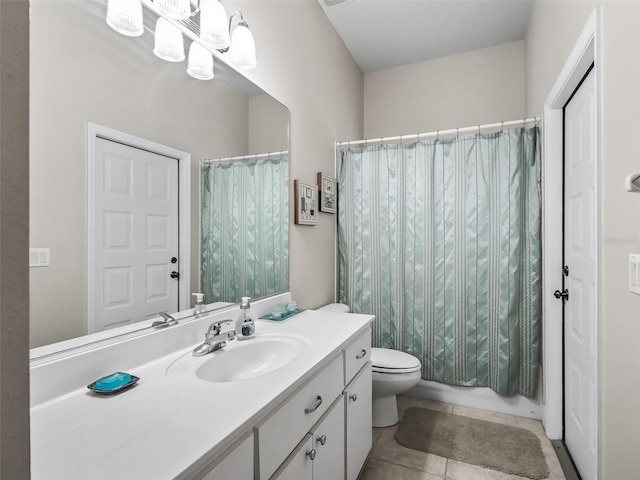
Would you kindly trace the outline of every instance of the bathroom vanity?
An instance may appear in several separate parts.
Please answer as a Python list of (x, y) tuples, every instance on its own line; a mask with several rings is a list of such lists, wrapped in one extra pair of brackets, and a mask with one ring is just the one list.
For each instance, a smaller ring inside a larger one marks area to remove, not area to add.
[[(240, 315), (237, 307), (107, 346), (32, 365), (32, 479), (120, 479), (282, 479), (356, 479), (371, 448), (371, 316), (314, 311), (306, 311), (280, 322), (258, 320), (256, 339), (229, 342), (227, 347), (200, 358), (190, 354), (212, 322)], [(86, 389), (88, 383), (114, 371), (126, 371), (141, 378), (137, 386), (118, 394), (100, 396)], [(270, 304), (282, 301), (276, 297), (251, 304), (258, 315), (269, 310)]]

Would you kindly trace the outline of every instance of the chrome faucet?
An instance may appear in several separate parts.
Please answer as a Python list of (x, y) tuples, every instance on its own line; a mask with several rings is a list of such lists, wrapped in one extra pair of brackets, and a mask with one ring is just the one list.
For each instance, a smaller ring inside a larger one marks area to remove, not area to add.
[(210, 325), (205, 335), (205, 339), (204, 343), (200, 345), (193, 350), (193, 356), (199, 357), (220, 349), (226, 346), (227, 342), (235, 339), (237, 333), (233, 330), (221, 333), (221, 324), (231, 324), (233, 320), (227, 319), (214, 322)]
[(179, 321), (166, 312), (160, 312), (156, 315), (163, 317), (163, 320), (157, 320), (152, 323), (152, 327), (164, 327), (172, 325), (176, 325)]

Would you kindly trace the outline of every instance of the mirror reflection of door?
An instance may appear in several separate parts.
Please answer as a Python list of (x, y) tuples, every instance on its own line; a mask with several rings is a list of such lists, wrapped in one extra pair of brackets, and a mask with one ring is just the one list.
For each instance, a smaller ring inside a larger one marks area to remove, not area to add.
[(179, 284), (179, 229), (178, 160), (156, 153), (95, 136), (93, 173), (89, 182), (92, 216), (95, 225), (90, 229), (89, 292), (94, 294), (89, 306), (89, 333), (100, 331), (145, 320), (161, 312), (178, 312)]

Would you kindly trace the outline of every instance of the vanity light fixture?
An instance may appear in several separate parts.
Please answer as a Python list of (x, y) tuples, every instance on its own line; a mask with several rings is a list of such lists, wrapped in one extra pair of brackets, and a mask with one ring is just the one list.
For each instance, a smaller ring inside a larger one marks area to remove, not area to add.
[(191, 4), (190, 0), (154, 0), (154, 3), (168, 16), (175, 19), (180, 20), (185, 20), (191, 16)]
[(227, 23), (227, 16), (223, 4), (218, 0), (200, 0), (200, 38), (217, 50), (224, 50), (229, 48), (230, 44), (230, 32)]
[(183, 36), (179, 29), (169, 22), (166, 18), (159, 17), (156, 24), (154, 46), (153, 53), (160, 58), (172, 62), (181, 62), (185, 57)]
[[(140, 36), (144, 31), (142, 5), (146, 6), (159, 15), (155, 29), (154, 54), (160, 58), (172, 62), (181, 62), (185, 57), (182, 27), (188, 29), (187, 36), (199, 35), (200, 40), (191, 43), (187, 71), (195, 79), (207, 80), (214, 77), (212, 48), (225, 55), (223, 58), (238, 69), (251, 69), (257, 67), (255, 40), (241, 12), (237, 11), (230, 16), (227, 24), (226, 12), (220, 0), (108, 0), (107, 24), (119, 33), (130, 36)], [(234, 19), (237, 15), (240, 19), (234, 24)]]
[(231, 45), (229, 49), (230, 60), (232, 64), (241, 69), (254, 69), (257, 65), (255, 43), (253, 36), (246, 21), (245, 21), (241, 12), (237, 11), (231, 15), (229, 23), (229, 31), (231, 31), (231, 26), (235, 15), (240, 15), (240, 20), (236, 25), (231, 34)]
[(144, 31), (143, 22), (143, 14), (141, 0), (109, 0), (107, 8), (107, 14), (106, 21), (109, 26), (121, 34), (134, 37), (142, 35)]
[(192, 77), (201, 80), (209, 80), (214, 78), (214, 74), (213, 67), (214, 63), (212, 54), (204, 47), (194, 40), (189, 49), (187, 73)]

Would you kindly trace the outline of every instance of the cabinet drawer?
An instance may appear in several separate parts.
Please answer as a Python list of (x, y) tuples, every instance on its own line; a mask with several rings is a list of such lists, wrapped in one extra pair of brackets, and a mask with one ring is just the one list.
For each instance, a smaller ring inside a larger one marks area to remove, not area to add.
[(313, 378), (296, 393), (257, 429), (258, 441), (258, 450), (260, 480), (267, 479), (271, 476), (304, 436), (320, 418), (342, 392), (343, 388), (343, 356), (337, 355), (328, 366)]
[(345, 364), (345, 373), (344, 384), (347, 385), (360, 370), (370, 359), (371, 351), (371, 329), (369, 329), (359, 337), (344, 350)]

